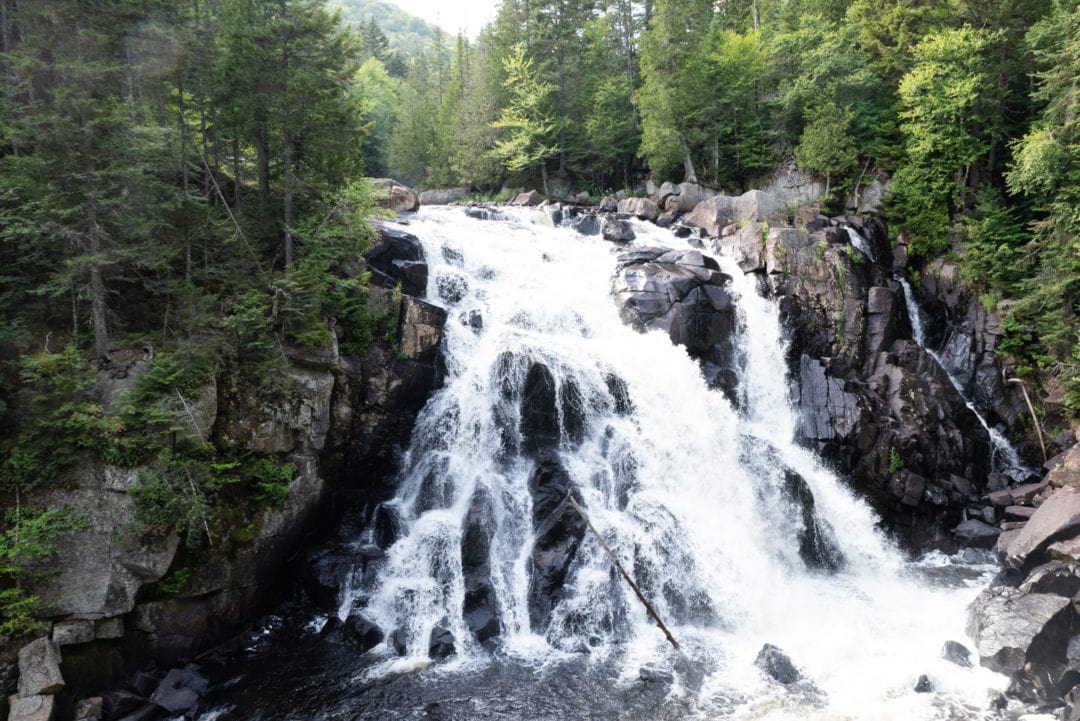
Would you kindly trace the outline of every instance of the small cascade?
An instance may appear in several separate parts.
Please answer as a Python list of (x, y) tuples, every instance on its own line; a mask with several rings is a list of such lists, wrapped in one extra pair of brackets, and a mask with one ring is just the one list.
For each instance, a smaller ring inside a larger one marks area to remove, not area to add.
[(1030, 475), (1016, 450), (1004, 435), (990, 425), (976, 407), (961, 383), (949, 370), (938, 353), (926, 345), (922, 315), (909, 282), (904, 278), (897, 276), (896, 279), (902, 287), (906, 305), (912, 328), (913, 340), (928, 353), (943, 370), (955, 389), (964, 400), (966, 405), (975, 415), (982, 426), (988, 432), (993, 452), (991, 467), (995, 470), (1020, 479)]
[(877, 260), (870, 244), (857, 230), (849, 226), (843, 226), (849, 237), (851, 246), (861, 252), (872, 262), (876, 262)]

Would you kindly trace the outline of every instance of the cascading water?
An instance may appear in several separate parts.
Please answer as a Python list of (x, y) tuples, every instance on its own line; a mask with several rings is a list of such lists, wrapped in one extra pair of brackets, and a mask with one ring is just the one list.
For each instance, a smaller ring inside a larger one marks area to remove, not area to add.
[[(964, 641), (965, 607), (978, 591), (979, 576), (941, 557), (910, 564), (876, 531), (874, 514), (795, 441), (796, 414), (789, 401), (784, 340), (776, 309), (730, 259), (718, 258), (738, 307), (739, 409), (720, 391), (710, 390), (697, 363), (663, 333), (639, 333), (621, 322), (609, 289), (620, 247), (537, 222), (539, 211), (524, 211), (500, 221), (468, 220), (459, 208), (424, 208), (407, 228), (422, 240), (430, 267), (428, 297), (450, 309), (446, 337), (447, 384), (424, 409), (402, 464), (400, 491), (377, 512), (397, 537), (380, 560), (349, 586), (340, 613), (361, 612), (387, 634), (356, 673), (318, 687), (337, 700), (362, 684), (367, 706), (386, 704), (363, 718), (553, 719), (557, 718), (912, 719), (983, 719), (987, 688), (1004, 686), (1004, 676), (949, 664), (938, 655), (946, 640)], [(566, 503), (577, 499), (682, 645), (674, 651)], [(754, 667), (755, 656), (766, 642), (786, 651), (808, 680), (784, 687)], [(687, 249), (686, 242), (650, 225), (634, 224), (639, 244)], [(435, 638), (454, 645), (451, 658), (427, 669)], [(671, 682), (643, 710), (647, 674)], [(303, 715), (345, 718), (354, 701), (326, 700), (337, 710)], [(530, 669), (495, 688), (491, 668)], [(589, 685), (590, 668), (612, 669), (603, 685)], [(932, 678), (934, 693), (912, 691), (923, 673)], [(423, 689), (446, 689), (435, 705), (423, 700)], [(260, 711), (242, 718), (290, 718)]]
[(844, 226), (848, 235), (851, 246), (864, 254), (871, 262), (876, 262), (876, 258), (872, 248), (867, 240), (855, 229), (849, 226)]
[(949, 370), (938, 353), (927, 346), (921, 312), (909, 282), (901, 277), (896, 277), (903, 290), (906, 306), (912, 327), (913, 340), (928, 353), (945, 372), (953, 386), (965, 401), (966, 406), (973, 412), (989, 436), (993, 451), (992, 466), (995, 470), (1016, 476), (1020, 479), (1030, 475), (1012, 444), (997, 429), (993, 428), (979, 411), (959, 380)]

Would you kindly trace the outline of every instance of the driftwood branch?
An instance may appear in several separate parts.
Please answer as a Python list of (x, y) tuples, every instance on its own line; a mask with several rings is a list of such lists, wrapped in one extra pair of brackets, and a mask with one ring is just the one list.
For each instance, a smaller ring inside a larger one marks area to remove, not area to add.
[(589, 517), (582, 509), (572, 496), (569, 496), (569, 502), (586, 523), (588, 527), (624, 579), (630, 586), (655, 622), (665, 635), (667, 639), (676, 650), (680, 648), (679, 644), (659, 616), (653, 607), (645, 597), (640, 589), (628, 573), (592, 523)]
[(1026, 385), (1021, 379), (1015, 378), (1010, 379), (1006, 379), (1006, 383), (1013, 383), (1019, 385), (1022, 391), (1025, 400), (1036, 429), (1042, 452), (1044, 463), (1048, 460), (1046, 447), (1043, 434), (1040, 423), (1035, 410), (1029, 396)]

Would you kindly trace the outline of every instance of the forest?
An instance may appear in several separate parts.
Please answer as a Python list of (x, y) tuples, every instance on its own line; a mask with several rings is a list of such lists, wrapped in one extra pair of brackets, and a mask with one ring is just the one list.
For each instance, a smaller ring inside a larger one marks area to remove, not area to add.
[[(143, 493), (147, 527), (176, 518), (163, 493), (171, 479), (199, 474), (206, 488), (245, 487), (249, 498), (272, 500), (280, 489), (280, 467), (244, 477), (222, 449), (168, 448), (162, 439), (173, 422), (159, 400), (227, 366), (246, 377), (272, 379), (283, 342), (316, 348), (336, 329), (343, 349), (358, 353), (383, 332), (384, 319), (371, 316), (358, 258), (369, 239), (373, 200), (365, 177), (393, 177), (421, 188), (467, 186), (475, 199), (507, 200), (511, 188), (537, 187), (553, 198), (641, 191), (645, 179), (696, 182), (729, 192), (747, 190), (774, 168), (792, 161), (827, 183), (824, 212), (841, 213), (850, 192), (878, 172), (893, 178), (886, 219), (893, 236), (905, 236), (918, 264), (942, 255), (953, 257), (988, 307), (1005, 311), (1008, 345), (1024, 375), (1065, 393), (1073, 414), (1080, 412), (1080, 349), (1076, 316), (1080, 299), (1080, 93), (1080, 4), (1075, 0), (504, 0), (494, 20), (475, 39), (436, 32), (425, 49), (394, 49), (374, 16), (346, 23), (341, 12), (314, 0), (0, 0), (0, 492), (17, 515), (21, 496), (53, 483), (79, 454), (91, 452), (120, 465), (151, 464), (161, 472)], [(108, 411), (83, 394), (117, 348), (144, 348), (158, 359), (123, 409)], [(0, 537), (0, 575), (15, 576), (30, 533)], [(12, 529), (74, 522), (45, 516), (16, 516)], [(183, 508), (190, 526), (209, 525), (198, 497)], [(20, 402), (21, 387), (37, 387), (33, 402)]]

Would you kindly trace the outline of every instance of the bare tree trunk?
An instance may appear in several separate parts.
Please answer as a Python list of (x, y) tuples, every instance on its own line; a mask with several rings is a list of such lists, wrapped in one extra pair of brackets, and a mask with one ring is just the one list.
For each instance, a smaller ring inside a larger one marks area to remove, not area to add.
[(679, 141), (684, 153), (684, 172), (686, 182), (697, 183), (698, 179), (693, 163), (690, 152), (689, 147), (684, 138), (680, 134)]
[(291, 230), (293, 226), (293, 210), (294, 178), (292, 170), (293, 160), (293, 146), (287, 125), (288, 119), (288, 114), (286, 111), (286, 126), (283, 133), (284, 149), (283, 157), (285, 186), (283, 196), (285, 266), (287, 271), (293, 266), (293, 238)]
[(233, 212), (239, 212), (241, 199), (241, 184), (242, 168), (239, 139), (233, 137), (232, 144), (233, 168), (234, 179), (233, 208)]
[[(178, 113), (180, 137), (180, 160), (182, 183), (182, 187), (186, 196), (190, 189), (190, 176), (187, 158), (188, 150), (188, 132), (186, 120), (186, 111), (183, 78), (182, 74), (178, 74), (177, 80), (178, 102)], [(185, 223), (184, 238), (185, 282), (192, 283), (192, 254), (191, 239), (189, 223)]]

